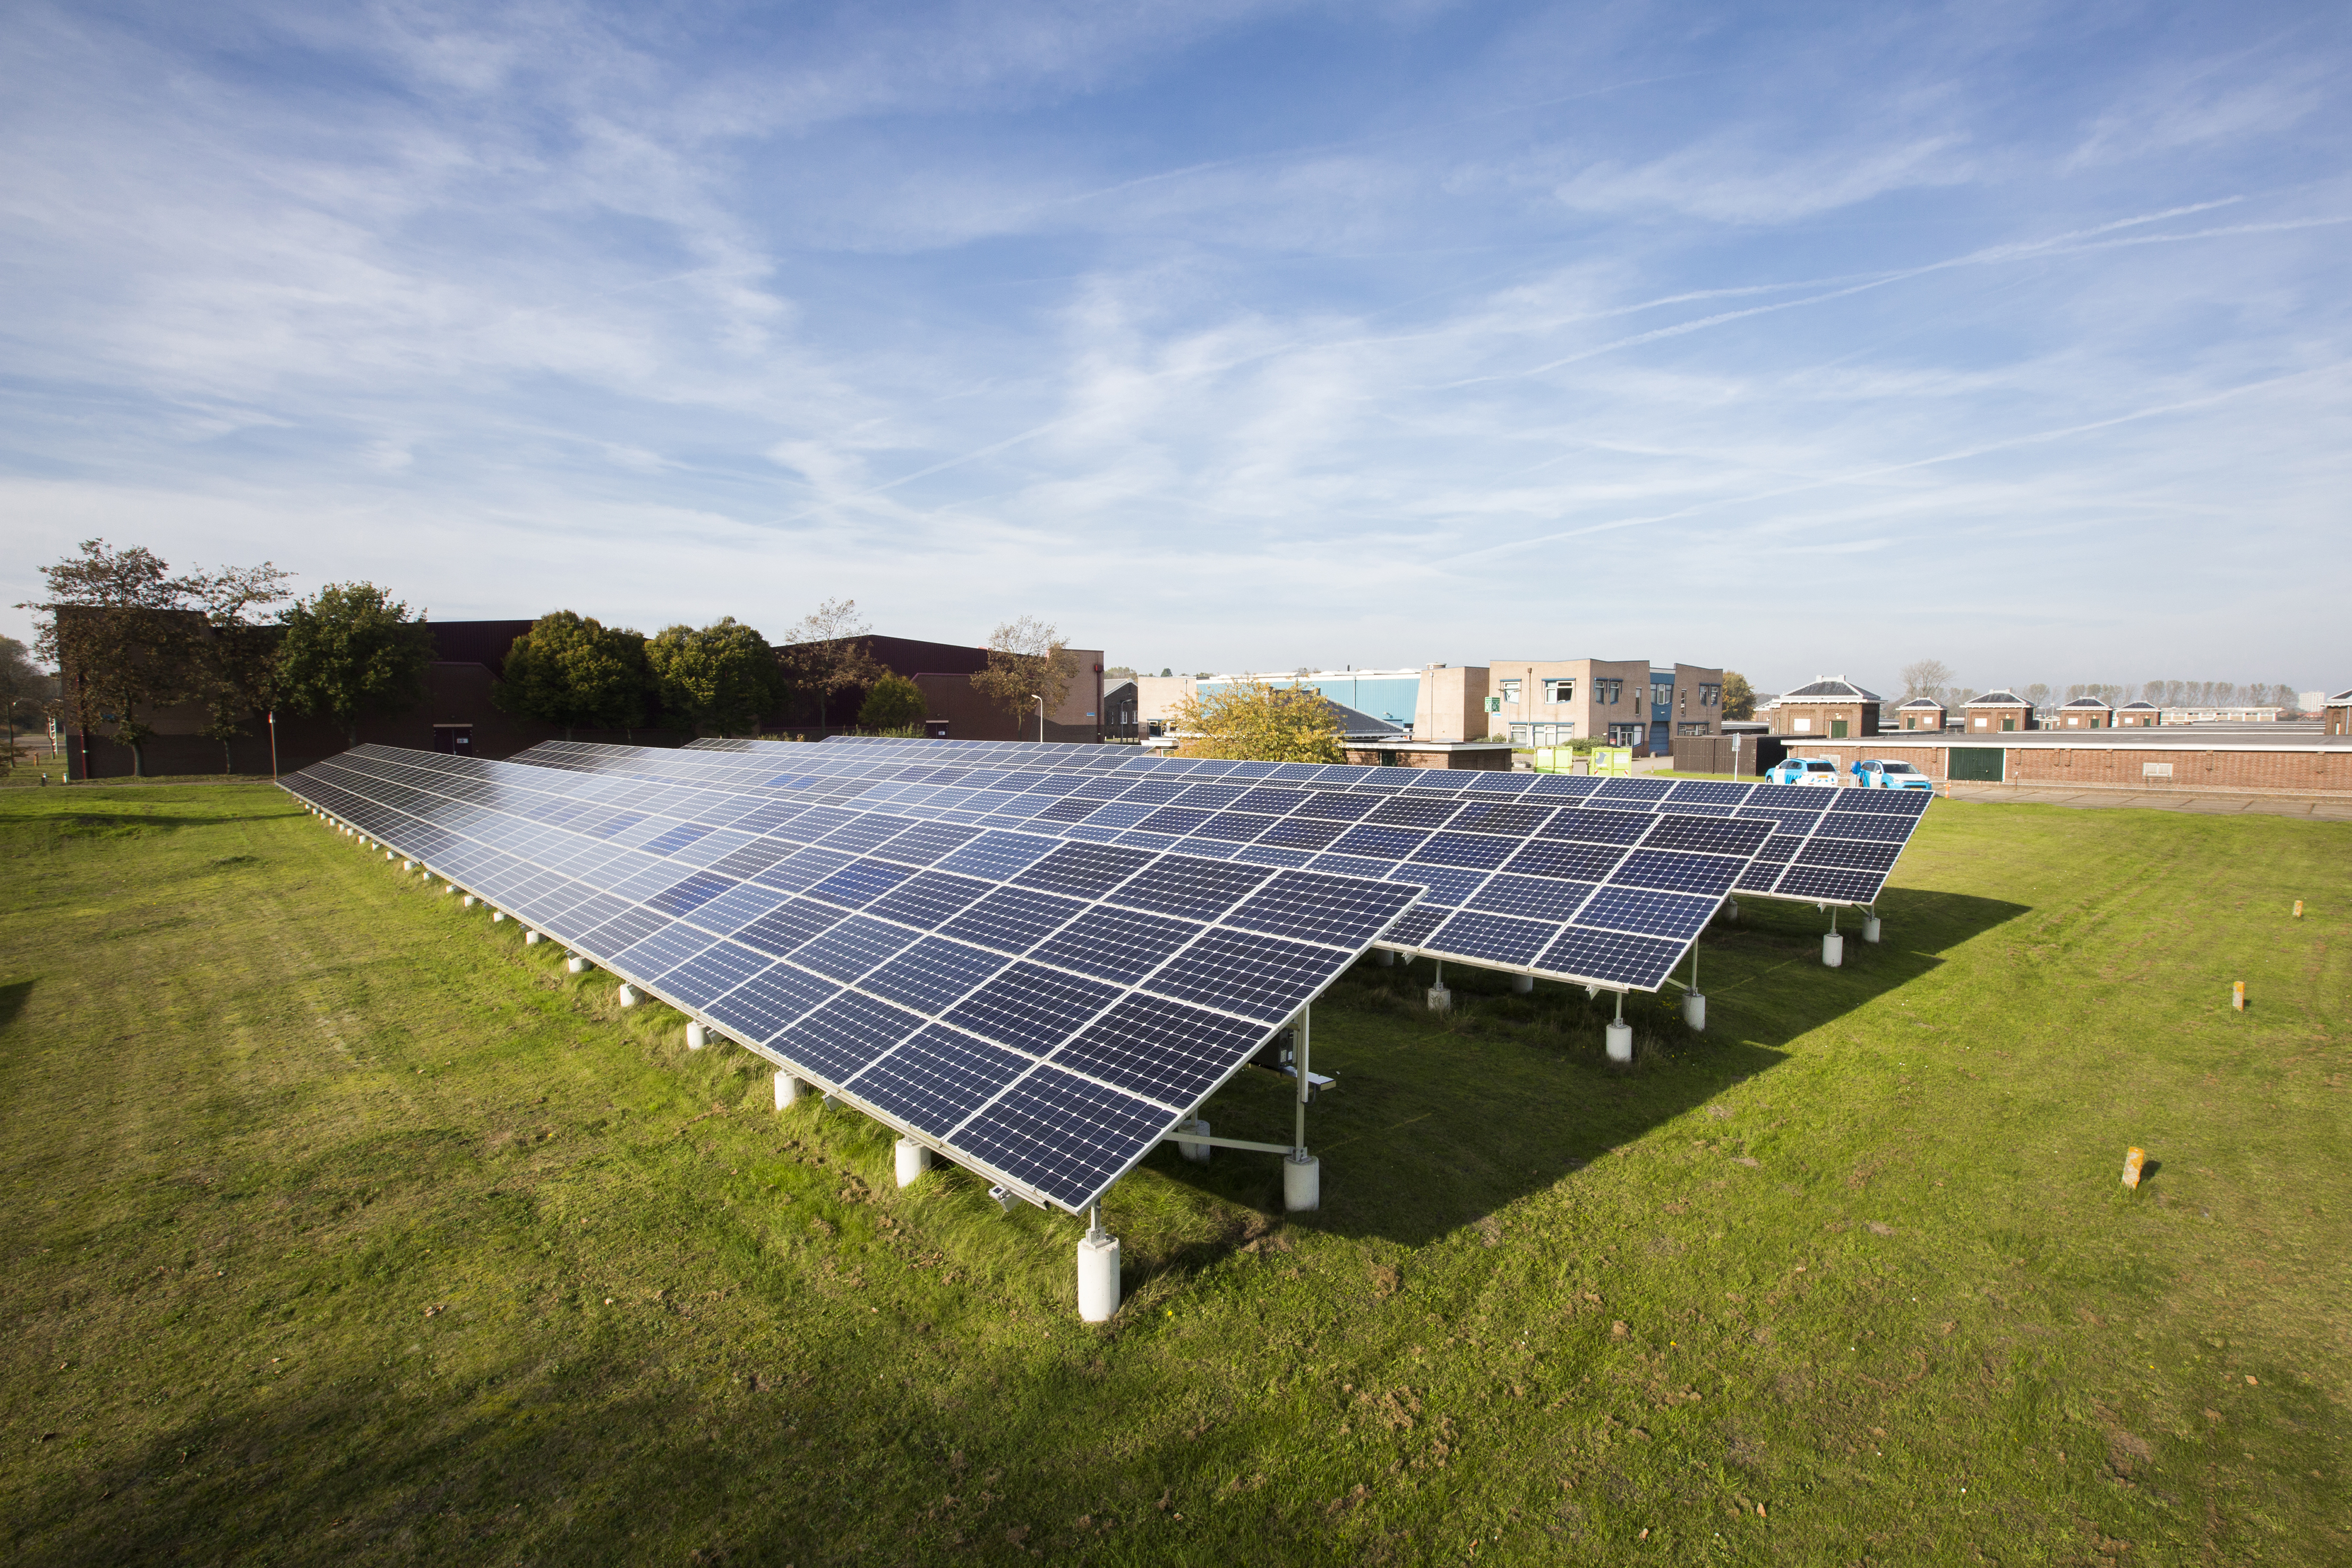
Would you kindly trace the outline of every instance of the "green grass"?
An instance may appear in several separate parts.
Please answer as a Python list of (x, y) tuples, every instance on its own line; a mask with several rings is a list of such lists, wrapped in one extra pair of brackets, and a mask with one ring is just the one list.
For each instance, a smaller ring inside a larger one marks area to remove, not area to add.
[[(1310, 1113), (1327, 1207), (1286, 1220), (1274, 1159), (1224, 1150), (1201, 1168), (1163, 1149), (1111, 1195), (1129, 1301), (1108, 1327), (1076, 1322), (1073, 1219), (997, 1208), (958, 1171), (893, 1189), (887, 1134), (843, 1111), (772, 1111), (768, 1070), (739, 1050), (686, 1053), (674, 1014), (615, 1009), (612, 988), (322, 830), (267, 786), (10, 791), (0, 799), (0, 1070), (5, 1110), (0, 1530), (11, 1563), (2340, 1563), (2347, 1559), (2346, 1000), (2352, 825), (1937, 801), (1884, 904), (1886, 939), (1822, 970), (1815, 911), (1751, 903), (1701, 949), (1711, 1032), (1688, 1036), (1666, 999), (1634, 1003), (1641, 1058), (1621, 1077), (1601, 1060), (1601, 1006), (1555, 987), (1518, 998), (1457, 967), (1450, 1021), (1413, 1005), (1430, 973), (1362, 966), (1316, 1011), (1315, 1065), (1341, 1078)], [(1249, 1072), (1209, 1109), (1219, 1134), (1281, 1139), (1290, 1113), (1280, 1082)], [(2116, 1181), (2130, 1143), (2155, 1163), (2137, 1194)]]

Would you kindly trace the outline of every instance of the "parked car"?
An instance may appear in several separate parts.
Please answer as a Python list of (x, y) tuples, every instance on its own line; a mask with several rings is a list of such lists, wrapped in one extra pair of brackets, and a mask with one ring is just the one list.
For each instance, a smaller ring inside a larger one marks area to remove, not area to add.
[(1843, 783), (1835, 759), (1789, 757), (1768, 771), (1767, 779), (1772, 783), (1832, 788), (1838, 788)]
[(1934, 781), (1908, 762), (1897, 759), (1861, 759), (1853, 764), (1851, 770), (1860, 788), (1917, 789), (1933, 792)]

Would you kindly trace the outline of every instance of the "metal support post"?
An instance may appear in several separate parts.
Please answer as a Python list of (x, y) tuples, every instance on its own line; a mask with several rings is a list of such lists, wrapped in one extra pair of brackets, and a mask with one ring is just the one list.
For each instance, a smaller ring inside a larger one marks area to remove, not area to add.
[(1310, 1091), (1309, 1059), (1311, 1009), (1301, 1009), (1297, 1028), (1294, 1063), (1297, 1078), (1294, 1150), (1284, 1165), (1284, 1197), (1286, 1212), (1312, 1211), (1319, 1207), (1319, 1160), (1307, 1153), (1306, 1135), (1307, 1105)]

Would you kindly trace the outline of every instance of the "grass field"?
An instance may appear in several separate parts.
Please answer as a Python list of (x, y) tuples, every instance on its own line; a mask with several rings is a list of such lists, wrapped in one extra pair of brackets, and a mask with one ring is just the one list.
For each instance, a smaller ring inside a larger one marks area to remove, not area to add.
[[(1753, 904), (1702, 946), (1706, 1036), (1643, 999), (1636, 1069), (1612, 1075), (1581, 990), (1515, 998), (1457, 967), (1452, 1020), (1412, 1005), (1430, 973), (1363, 966), (1316, 1010), (1316, 1066), (1341, 1078), (1310, 1114), (1327, 1207), (1286, 1220), (1274, 1159), (1223, 1150), (1203, 1168), (1162, 1151), (1114, 1191), (1106, 1220), (1125, 1244), (1127, 1306), (1104, 1328), (1076, 1321), (1073, 1219), (997, 1207), (957, 1171), (892, 1187), (887, 1134), (842, 1111), (772, 1111), (766, 1067), (738, 1050), (687, 1053), (674, 1014), (615, 1009), (611, 987), (331, 834), (266, 785), (11, 790), (0, 796), (0, 1091), (5, 1113), (0, 1524), (10, 1563), (2339, 1563), (2349, 1560), (2346, 1019), (2352, 826), (1937, 801), (1885, 900), (1885, 941), (1822, 969), (1815, 911)], [(1212, 1104), (1220, 1134), (1286, 1137), (1284, 1085), (1253, 1072)], [(2153, 1175), (2135, 1195), (2117, 1181), (2127, 1144), (2147, 1148)]]

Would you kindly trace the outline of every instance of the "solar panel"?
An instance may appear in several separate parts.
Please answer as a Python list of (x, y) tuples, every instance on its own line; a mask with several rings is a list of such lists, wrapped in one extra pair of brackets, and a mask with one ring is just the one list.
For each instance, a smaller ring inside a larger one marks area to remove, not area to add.
[(287, 789), (596, 960), (626, 982), (708, 1020), (771, 1061), (1026, 1196), (1078, 1213), (1145, 1154), (1364, 951), (1419, 895), (1414, 884), (1291, 872), (895, 814), (852, 789), (782, 790), (701, 777), (669, 779), (363, 747), (283, 779)]
[[(793, 795), (844, 817), (858, 810), (959, 817), (973, 803), (975, 780), (992, 785), (992, 809), (973, 818), (1076, 841), (1013, 879), (1020, 886), (1091, 897), (1125, 881), (1135, 858), (1180, 849), (1194, 860), (1118, 895), (1137, 907), (1184, 915), (1202, 899), (1219, 908), (1284, 867), (1307, 877), (1409, 883), (1422, 890), (1421, 905), (1382, 942), (1398, 949), (1576, 982), (1655, 989), (1779, 825), (1773, 821), (1681, 816), (1513, 796), (1472, 780), (1509, 776), (1257, 763), (1209, 765), (1246, 773), (1247, 784), (1202, 779), (1179, 761), (1092, 755), (1090, 771), (995, 764), (946, 769), (874, 746), (827, 748), (773, 742), (711, 741), (672, 751), (547, 742), (520, 758), (540, 765)], [(1291, 878), (1285, 887), (1318, 890), (1228, 919), (1270, 936), (1308, 933), (1313, 922), (1340, 917), (1341, 903), (1319, 883)], [(1515, 940), (1498, 944), (1491, 920), (1448, 922), (1445, 915), (1469, 909), (1517, 921)], [(1685, 894), (1708, 902), (1694, 918), (1690, 902), (1625, 896), (1642, 890)], [(1682, 942), (1673, 953), (1614, 938), (1668, 936)], [(1597, 953), (1601, 968), (1571, 967)]]
[[(1237, 802), (1237, 808), (1285, 818), (1283, 833), (1253, 841), (1319, 852), (1339, 836), (1307, 825), (1311, 821), (1380, 820), (1360, 795), (1400, 793), (1510, 807), (1577, 804), (1612, 811), (1774, 821), (1795, 842), (1762, 855), (1738, 882), (1738, 894), (1811, 903), (1872, 904), (1882, 892), (1895, 855), (1869, 853), (1860, 845), (1890, 845), (1897, 856), (1926, 811), (1926, 791), (1817, 788), (1759, 783), (1366, 768), (1345, 765), (1238, 763), (1159, 756), (1127, 747), (834, 737), (820, 750), (872, 752), (949, 774), (964, 758), (1009, 777), (1024, 766), (1122, 775), (1133, 773), (1202, 784), (1247, 778), (1276, 789), (1311, 788), (1318, 804), (1281, 810), (1267, 802)], [(692, 747), (739, 752), (773, 750), (777, 742), (704, 739)], [(1460, 815), (1449, 826), (1469, 826)], [(1801, 852), (1819, 841), (1810, 859)]]

